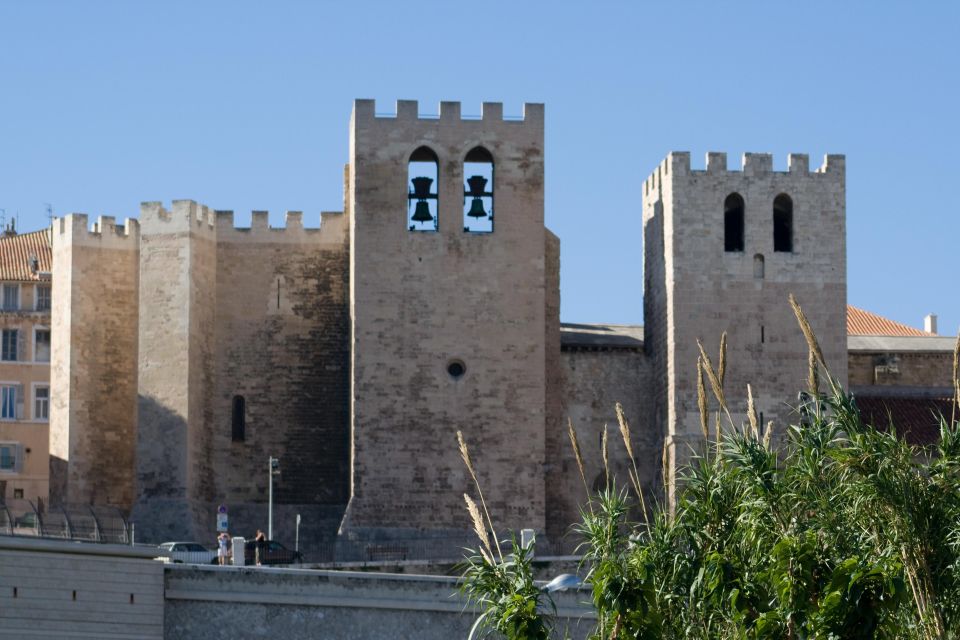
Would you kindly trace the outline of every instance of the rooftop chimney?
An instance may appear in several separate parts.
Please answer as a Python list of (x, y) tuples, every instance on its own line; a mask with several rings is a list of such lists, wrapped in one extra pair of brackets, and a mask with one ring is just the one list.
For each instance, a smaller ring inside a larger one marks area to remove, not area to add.
[(933, 334), (937, 334), (937, 314), (927, 314), (924, 319), (924, 331)]

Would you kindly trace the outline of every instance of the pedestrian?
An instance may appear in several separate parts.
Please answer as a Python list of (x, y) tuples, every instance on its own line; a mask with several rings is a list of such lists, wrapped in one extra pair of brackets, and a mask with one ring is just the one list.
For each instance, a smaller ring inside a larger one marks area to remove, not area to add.
[(262, 556), (265, 555), (266, 545), (266, 538), (264, 533), (258, 529), (255, 538), (255, 547), (256, 565), (261, 566)]
[(219, 565), (223, 566), (227, 564), (227, 557), (230, 538), (227, 532), (221, 532), (217, 539), (218, 547), (218, 557)]

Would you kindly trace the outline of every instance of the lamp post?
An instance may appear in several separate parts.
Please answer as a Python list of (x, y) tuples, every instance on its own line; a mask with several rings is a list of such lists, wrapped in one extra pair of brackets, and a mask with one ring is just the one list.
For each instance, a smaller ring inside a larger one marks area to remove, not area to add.
[(280, 472), (279, 459), (271, 456), (269, 457), (268, 472), (269, 481), (268, 500), (268, 540), (273, 540), (273, 479), (274, 475), (279, 475)]

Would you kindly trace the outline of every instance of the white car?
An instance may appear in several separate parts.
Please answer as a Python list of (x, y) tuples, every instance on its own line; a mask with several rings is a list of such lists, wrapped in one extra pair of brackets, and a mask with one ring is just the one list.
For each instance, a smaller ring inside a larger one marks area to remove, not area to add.
[(159, 545), (159, 549), (165, 553), (164, 555), (169, 558), (169, 562), (178, 563), (203, 564), (218, 564), (217, 553), (208, 549), (199, 543), (193, 542), (166, 542)]

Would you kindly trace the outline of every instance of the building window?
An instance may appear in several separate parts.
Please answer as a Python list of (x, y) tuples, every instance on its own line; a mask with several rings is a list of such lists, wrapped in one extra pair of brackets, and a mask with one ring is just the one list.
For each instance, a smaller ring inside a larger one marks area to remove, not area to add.
[(51, 308), (51, 287), (48, 285), (37, 285), (36, 290), (36, 300), (35, 309), (39, 311), (49, 311)]
[(763, 254), (755, 254), (754, 259), (754, 279), (765, 279), (765, 260)]
[(780, 194), (774, 199), (773, 209), (774, 252), (793, 252), (793, 206), (791, 198), (785, 194)]
[(18, 361), (18, 337), (19, 331), (16, 329), (3, 329), (0, 340), (0, 360), (7, 361)]
[(13, 498), (16, 499), (23, 499), (24, 497), (24, 490), (21, 488), (15, 488), (13, 491)]
[(3, 285), (3, 298), (2, 303), (4, 311), (14, 311), (19, 309), (19, 295), (20, 291), (19, 284), (7, 283)]
[(463, 172), (465, 183), (463, 215), (464, 231), (469, 232), (488, 233), (493, 231), (494, 181), (494, 164), (492, 154), (483, 147), (475, 147), (464, 157)]
[(34, 390), (34, 420), (43, 421), (49, 421), (50, 390), (48, 386), (37, 386)]
[(437, 155), (426, 146), (422, 146), (413, 152), (408, 163), (408, 204), (407, 223), (410, 231), (438, 231), (438, 177), (439, 161)]
[(20, 447), (19, 443), (4, 442), (0, 444), (0, 472), (18, 472), (20, 469)]
[(724, 203), (724, 248), (725, 252), (740, 252), (744, 251), (744, 200), (738, 193), (732, 193), (726, 199)]
[(34, 335), (35, 339), (34, 360), (37, 362), (49, 362), (51, 351), (51, 333), (49, 329), (36, 329)]
[(232, 401), (232, 441), (237, 442), (243, 442), (245, 439), (245, 398), (240, 395), (235, 395)]
[(17, 402), (18, 396), (17, 389), (17, 385), (0, 385), (0, 419), (9, 420), (13, 420), (17, 419)]

